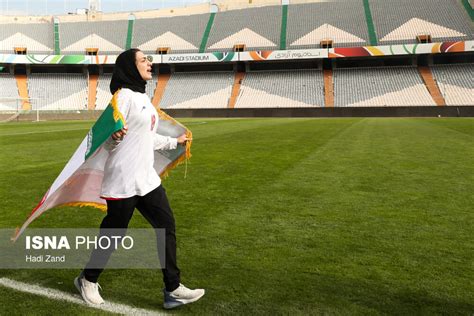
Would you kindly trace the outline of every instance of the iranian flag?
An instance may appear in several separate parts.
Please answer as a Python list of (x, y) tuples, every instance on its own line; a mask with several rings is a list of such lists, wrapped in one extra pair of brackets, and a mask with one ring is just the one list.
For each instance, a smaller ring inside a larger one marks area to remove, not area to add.
[[(108, 157), (108, 152), (101, 146), (114, 132), (123, 128), (127, 124), (117, 106), (117, 91), (112, 98), (108, 106), (76, 150), (71, 158), (38, 204), (33, 210), (21, 228), (17, 229), (12, 239), (15, 242), (32, 221), (51, 208), (61, 206), (90, 206), (106, 211), (106, 201), (100, 198), (100, 193), (105, 163)], [(191, 157), (190, 151), (191, 141), (187, 141), (186, 147), (180, 146), (173, 150), (163, 151), (155, 151), (155, 157), (154, 168), (160, 176), (166, 176), (169, 170)], [(158, 108), (159, 120), (157, 133), (165, 136), (178, 137), (184, 133), (192, 140), (191, 132)]]

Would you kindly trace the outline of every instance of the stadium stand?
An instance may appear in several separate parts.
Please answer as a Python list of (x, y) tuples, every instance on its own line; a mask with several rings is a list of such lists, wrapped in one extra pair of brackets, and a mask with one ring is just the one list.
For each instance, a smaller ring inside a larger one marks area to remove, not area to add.
[(198, 53), (201, 42), (210, 14), (198, 14), (198, 15), (174, 17), (167, 17), (152, 19), (137, 19), (134, 24), (133, 31), (132, 47), (137, 47), (147, 53), (156, 53), (156, 49), (160, 47), (170, 47), (170, 53)]
[(473, 78), (474, 70), (474, 64), (465, 64), (461, 65), (438, 65), (432, 67), (432, 71), (440, 89), (446, 101), (446, 105), (474, 105), (474, 82)]
[(32, 73), (28, 78), (29, 97), (35, 100), (32, 104), (32, 110), (83, 110), (87, 109), (87, 82), (86, 77), (82, 74), (58, 74)]
[(343, 107), (348, 106), (352, 107), (371, 106), (435, 106), (434, 101), (430, 95), (419, 74), (416, 67), (407, 66), (407, 67), (340, 69), (334, 70), (334, 84), (335, 106)]
[(100, 54), (108, 53), (111, 54), (118, 54), (124, 50), (128, 28), (128, 21), (124, 20), (120, 20), (116, 21), (86, 22), (75, 22), (61, 23), (59, 27), (61, 53), (66, 54), (85, 54), (86, 48), (98, 48)]
[(292, 71), (265, 71), (251, 72), (247, 73), (243, 81), (239, 97), (234, 108), (254, 108), (263, 107), (280, 108), (303, 107), (319, 107), (324, 106), (324, 87), (322, 71), (318, 70), (296, 70)]
[[(207, 13), (203, 10), (191, 15), (166, 16), (150, 14), (135, 13), (139, 18), (126, 20), (128, 13), (110, 16), (101, 21), (85, 21), (79, 16), (59, 22), (59, 46), (61, 54), (84, 54), (87, 48), (99, 48), (99, 55), (120, 53), (129, 45), (140, 48), (146, 53), (156, 53), (156, 48), (169, 47), (171, 53), (223, 52), (233, 50), (235, 44), (246, 44), (245, 50), (265, 50), (311, 48), (319, 48), (321, 40), (332, 39), (334, 47), (415, 43), (417, 34), (430, 34), (434, 42), (474, 39), (472, 23), (467, 5), (472, 2), (452, 0), (321, 0), (310, 3), (292, 3), (285, 6), (272, 4), (260, 7), (225, 9), (216, 13)], [(195, 68), (202, 72), (185, 72), (185, 65), (177, 73), (171, 65), (171, 75), (163, 73), (155, 102), (165, 109), (257, 108), (347, 107), (439, 105), (473, 105), (473, 64), (426, 66), (433, 61), (419, 63), (419, 67), (336, 68), (339, 62), (325, 59), (305, 68), (325, 67), (326, 86), (322, 70), (263, 70), (279, 68), (276, 63), (254, 68), (262, 70), (239, 73), (224, 71), (226, 60), (212, 71), (205, 71), (205, 63)], [(32, 98), (33, 110), (73, 110), (86, 109), (88, 104), (88, 83), (85, 75), (75, 73), (69, 74), (28, 74), (28, 89), (26, 83), (27, 71), (7, 67), (16, 72), (16, 79), (10, 74), (1, 74), (0, 79), (2, 90), (0, 97), (8, 101), (0, 102), (0, 110), (15, 110), (19, 92)], [(0, 52), (12, 54), (14, 46), (27, 47), (29, 54), (52, 54), (54, 45), (54, 25), (49, 18), (0, 24)], [(91, 90), (89, 107), (101, 110), (107, 106), (111, 97), (109, 90), (111, 73), (98, 76), (97, 94), (93, 93), (97, 75), (90, 76)], [(147, 94), (152, 100), (159, 78), (155, 75), (147, 84)], [(232, 63), (241, 71), (253, 62)], [(413, 64), (391, 60), (387, 65)], [(57, 72), (68, 72), (71, 65), (67, 65)], [(283, 69), (294, 68), (290, 65), (282, 65)]]
[(97, 89), (97, 96), (95, 109), (102, 110), (106, 108), (111, 98), (110, 87), (109, 89), (111, 78), (112, 78), (112, 74), (100, 74), (99, 77)]
[(416, 43), (416, 36), (422, 34), (430, 34), (434, 42), (445, 41), (459, 41), (471, 39), (473, 38), (472, 24), (469, 17), (458, 1), (454, 0), (393, 0), (389, 1), (381, 0), (370, 0), (370, 5), (377, 32), (379, 39), (379, 45), (396, 44)]
[(281, 24), (281, 14), (282, 10), (281, 6), (269, 6), (267, 7), (236, 10), (218, 13), (215, 18), (214, 23), (209, 36), (207, 51), (231, 51), (236, 44), (245, 44), (247, 50), (274, 50), (279, 48)]
[(327, 2), (289, 5), (288, 11), (287, 34), (287, 48), (297, 49), (298, 48), (319, 48), (321, 39), (333, 39), (333, 47), (352, 46), (363, 46), (369, 44), (367, 25), (365, 22), (365, 17), (364, 8), (361, 1), (350, 0), (343, 2)]
[(160, 107), (165, 109), (170, 108), (176, 109), (181, 108), (193, 109), (194, 108), (227, 108), (228, 102), (231, 92), (234, 76), (232, 72), (192, 73), (177, 73), (172, 74), (162, 99), (160, 103)]
[(150, 99), (150, 100), (153, 99), (155, 89), (157, 85), (157, 76), (155, 75), (154, 74), (151, 80), (147, 81), (146, 92)]
[[(206, 52), (231, 51), (235, 44), (246, 44), (246, 50), (272, 50), (279, 49), (281, 45), (289, 49), (310, 48), (318, 48), (322, 39), (333, 39), (333, 47), (348, 47), (370, 45), (369, 32), (374, 38), (373, 42), (378, 39), (378, 45), (415, 43), (417, 34), (430, 34), (433, 41), (449, 41), (468, 40), (474, 38), (471, 18), (458, 0), (369, 0), (365, 2), (360, 0), (328, 1), (287, 5), (287, 22), (282, 24), (282, 5), (275, 5), (223, 11), (216, 14), (207, 37), (206, 29), (211, 13), (157, 18), (139, 18), (134, 20), (131, 41), (131, 47), (137, 47), (148, 53), (155, 53), (158, 47), (170, 47), (170, 53), (196, 53), (205, 49), (200, 44), (207, 43)], [(98, 48), (100, 54), (116, 54), (125, 49), (128, 36), (128, 22), (122, 15), (119, 20), (78, 22), (59, 22), (59, 39), (61, 54), (84, 54), (86, 48)], [(3, 23), (0, 29), (0, 52), (13, 53), (13, 46), (27, 46), (28, 53), (49, 54), (54, 51), (54, 24), (50, 21), (42, 23)], [(371, 12), (370, 17), (366, 16), (366, 9)]]
[(0, 24), (0, 53), (5, 53), (14, 54), (14, 47), (26, 47), (28, 53), (39, 54), (50, 54), (53, 52), (54, 42), (53, 23), (29, 23), (25, 24), (17, 23), (9, 23), (5, 24)]
[[(99, 75), (97, 90), (97, 96), (95, 109), (102, 110), (106, 108), (109, 103), (112, 96), (110, 92), (110, 87), (109, 89), (111, 79), (113, 74), (107, 73)], [(151, 80), (147, 81), (146, 94), (152, 99), (157, 80), (154, 76)]]
[(21, 104), (15, 100), (19, 98), (18, 90), (14, 76), (10, 74), (0, 74), (0, 85), (2, 88), (0, 94), (0, 110), (5, 111), (9, 111), (21, 109)]

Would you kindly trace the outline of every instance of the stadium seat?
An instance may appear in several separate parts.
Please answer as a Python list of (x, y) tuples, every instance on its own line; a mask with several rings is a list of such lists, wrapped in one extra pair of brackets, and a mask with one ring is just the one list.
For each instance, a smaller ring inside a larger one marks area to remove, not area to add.
[(159, 106), (164, 109), (169, 108), (177, 109), (182, 108), (190, 109), (195, 108), (226, 108), (231, 94), (232, 87), (234, 76), (232, 72), (192, 73), (178, 73), (172, 74)]
[(66, 54), (85, 54), (85, 49), (91, 47), (99, 49), (99, 54), (117, 54), (124, 50), (124, 46), (126, 41), (128, 28), (128, 20), (117, 20), (119, 21), (81, 22), (75, 22), (61, 23), (59, 28), (61, 53)]
[(267, 6), (267, 7), (244, 9), (222, 12), (217, 13), (209, 37), (207, 51), (232, 51), (235, 44), (244, 44), (247, 50), (272, 50), (279, 49), (281, 24), (281, 6)]
[(15, 111), (21, 109), (21, 103), (16, 100), (19, 98), (18, 90), (14, 76), (10, 74), (0, 74), (0, 85), (2, 88), (0, 94), (0, 111)]
[(209, 14), (200, 14), (190, 16), (166, 17), (150, 19), (136, 19), (133, 30), (132, 46), (137, 47), (146, 53), (150, 53), (155, 54), (158, 47), (170, 47), (170, 53), (198, 53), (202, 38), (209, 19)]
[(334, 72), (334, 84), (335, 106), (343, 107), (347, 106), (351, 107), (370, 106), (415, 106), (435, 105), (434, 101), (429, 93), (418, 72), (416, 67), (408, 67), (372, 68), (364, 68), (336, 69)]
[(390, 1), (380, 0), (370, 0), (370, 5), (380, 45), (397, 44), (416, 43), (416, 36), (420, 34), (430, 34), (434, 42), (467, 40), (473, 38), (472, 23), (466, 12), (457, 0), (394, 0)]
[(322, 71), (318, 70), (294, 70), (290, 71), (259, 71), (247, 73), (241, 87), (241, 91), (236, 103), (235, 108), (256, 108), (265, 107), (280, 108), (303, 107), (319, 107), (324, 106), (324, 85)]
[(445, 99), (447, 105), (474, 105), (474, 83), (473, 79), (474, 69), (474, 64), (461, 64), (459, 65), (437, 65), (432, 67), (432, 72), (437, 82), (441, 92)]
[(29, 96), (33, 99), (32, 106), (32, 110), (87, 110), (87, 80), (84, 74), (69, 74), (59, 73), (55, 74), (39, 73), (32, 73), (28, 78)]
[(25, 24), (15, 23), (0, 24), (0, 53), (4, 53), (13, 54), (15, 46), (27, 47), (27, 54), (52, 54), (54, 45), (53, 27), (53, 23), (29, 23)]
[(363, 46), (368, 44), (368, 33), (362, 1), (342, 1), (340, 2), (324, 2), (289, 5), (288, 13), (287, 40), (287, 47), (292, 49), (303, 48), (319, 48), (321, 40), (328, 39), (333, 39), (333, 47)]

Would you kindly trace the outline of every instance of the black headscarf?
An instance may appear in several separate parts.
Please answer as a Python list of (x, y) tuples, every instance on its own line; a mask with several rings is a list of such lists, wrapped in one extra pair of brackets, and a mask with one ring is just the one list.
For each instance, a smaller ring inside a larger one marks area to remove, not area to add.
[(113, 74), (110, 85), (110, 90), (113, 95), (118, 89), (123, 88), (128, 88), (136, 92), (145, 93), (146, 81), (142, 79), (142, 78), (137, 68), (135, 59), (136, 57), (136, 53), (141, 50), (134, 48), (132, 48), (121, 53), (117, 58)]

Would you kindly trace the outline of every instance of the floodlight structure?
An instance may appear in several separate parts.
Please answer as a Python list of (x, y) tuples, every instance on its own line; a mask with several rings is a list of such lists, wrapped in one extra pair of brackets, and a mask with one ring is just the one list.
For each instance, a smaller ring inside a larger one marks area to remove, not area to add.
[(101, 10), (101, 0), (89, 0), (89, 4), (88, 6), (89, 12), (100, 12)]

